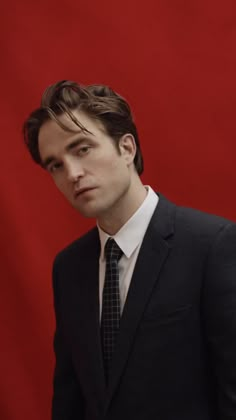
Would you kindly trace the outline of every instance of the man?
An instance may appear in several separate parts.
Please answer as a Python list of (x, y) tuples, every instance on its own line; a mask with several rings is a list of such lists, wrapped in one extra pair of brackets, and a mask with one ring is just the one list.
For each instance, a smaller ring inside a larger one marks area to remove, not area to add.
[(127, 102), (108, 87), (95, 85), (84, 87), (70, 81), (61, 81), (49, 87), (43, 95), (41, 107), (30, 115), (24, 126), (25, 140), (33, 159), (50, 173), (56, 185), (69, 201), (83, 216), (96, 218), (97, 226), (65, 249), (56, 257), (53, 270), (53, 278), (56, 320), (55, 347), (56, 360), (52, 414), (53, 420), (127, 420), (223, 420), (236, 419), (236, 225), (225, 219), (175, 205), (142, 183), (139, 176), (144, 168), (137, 131)]

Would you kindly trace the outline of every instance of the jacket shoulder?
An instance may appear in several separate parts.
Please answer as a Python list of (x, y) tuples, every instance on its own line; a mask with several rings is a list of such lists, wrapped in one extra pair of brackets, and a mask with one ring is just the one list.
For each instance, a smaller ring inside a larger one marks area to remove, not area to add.
[(79, 256), (81, 260), (85, 257), (87, 258), (90, 252), (92, 247), (93, 250), (96, 249), (99, 251), (100, 245), (99, 236), (97, 227), (94, 227), (82, 236), (74, 241), (68, 245), (57, 254), (54, 261), (54, 264), (60, 264), (66, 261), (67, 263), (71, 260), (73, 260)]
[(162, 221), (167, 218), (172, 219), (175, 233), (179, 238), (179, 236), (196, 238), (211, 238), (215, 236), (219, 231), (224, 230), (228, 226), (236, 226), (236, 223), (221, 216), (220, 216), (189, 207), (178, 205), (173, 203), (167, 199), (162, 195), (160, 195), (160, 210), (158, 216), (158, 206), (157, 209), (157, 220), (160, 214)]
[(202, 232), (209, 233), (213, 233), (218, 231), (222, 229), (228, 225), (234, 225), (235, 223), (223, 217), (213, 214), (208, 213), (203, 211), (187, 207), (180, 206), (176, 206), (176, 224), (184, 225), (186, 229), (198, 233), (198, 234)]

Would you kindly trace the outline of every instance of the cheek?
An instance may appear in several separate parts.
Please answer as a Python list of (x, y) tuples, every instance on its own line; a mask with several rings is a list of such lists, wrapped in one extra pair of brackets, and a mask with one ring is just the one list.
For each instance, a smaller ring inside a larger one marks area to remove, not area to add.
[(55, 177), (53, 180), (55, 185), (60, 192), (66, 196), (68, 195), (68, 187), (65, 180), (61, 177)]
[(99, 172), (101, 173), (105, 173), (109, 175), (109, 177), (113, 177), (117, 176), (118, 173), (123, 174), (121, 173), (125, 173), (127, 168), (123, 160), (116, 154), (112, 153), (112, 154), (106, 157), (99, 161)]
[(123, 165), (119, 164), (116, 163), (118, 162), (113, 162), (110, 166), (108, 171), (104, 174), (104, 181), (111, 193), (117, 194), (119, 192), (126, 188), (129, 183), (130, 180), (128, 168)]

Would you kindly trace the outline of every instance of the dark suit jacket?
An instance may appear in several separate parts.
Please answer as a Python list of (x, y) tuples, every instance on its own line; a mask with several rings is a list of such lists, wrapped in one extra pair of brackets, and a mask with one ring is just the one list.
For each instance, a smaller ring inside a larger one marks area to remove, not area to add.
[(55, 348), (56, 360), (52, 420), (145, 420), (236, 420), (236, 225), (224, 219), (194, 210), (176, 206), (160, 195), (160, 200), (148, 228), (141, 247), (123, 312), (117, 344), (114, 356), (110, 383), (107, 390), (105, 385), (100, 340), (99, 311), (99, 288), (98, 279), (100, 244), (97, 227), (69, 246), (56, 257), (53, 273), (56, 320)]

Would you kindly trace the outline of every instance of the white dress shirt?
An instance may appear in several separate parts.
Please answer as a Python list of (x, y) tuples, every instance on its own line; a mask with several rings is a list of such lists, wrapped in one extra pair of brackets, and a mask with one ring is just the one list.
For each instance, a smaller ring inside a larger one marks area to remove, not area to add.
[[(136, 212), (131, 217), (112, 238), (114, 239), (123, 252), (123, 254), (118, 264), (119, 270), (120, 298), (121, 312), (122, 313), (129, 288), (135, 265), (144, 236), (159, 199), (157, 194), (152, 189), (150, 186), (144, 186), (147, 190), (147, 194), (143, 202)], [(104, 247), (107, 240), (110, 236), (101, 229), (98, 224), (98, 227), (101, 245), (101, 252), (99, 262), (99, 291), (100, 313), (100, 318), (101, 320), (102, 304), (102, 296), (104, 284), (106, 263), (104, 253)]]

